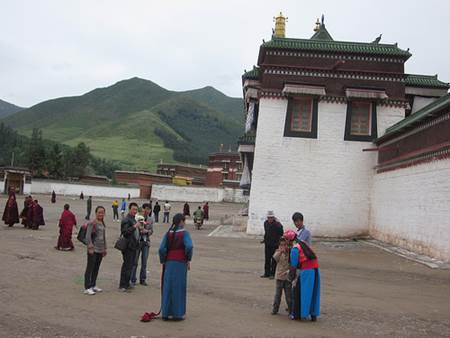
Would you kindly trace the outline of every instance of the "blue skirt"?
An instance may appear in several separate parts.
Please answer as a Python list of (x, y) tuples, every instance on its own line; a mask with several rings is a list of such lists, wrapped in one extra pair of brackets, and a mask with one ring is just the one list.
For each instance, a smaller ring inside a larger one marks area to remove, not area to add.
[(306, 318), (309, 316), (314, 316), (318, 317), (320, 314), (320, 270), (318, 267), (317, 269), (301, 270), (300, 275), (298, 278), (296, 286), (293, 289), (293, 300), (292, 315), (294, 319)]
[(187, 266), (185, 262), (173, 261), (167, 261), (165, 264), (165, 269), (163, 281), (162, 304), (161, 309), (162, 313), (162, 317), (166, 318), (170, 317), (177, 318), (182, 318), (186, 312), (186, 300), (187, 278)]

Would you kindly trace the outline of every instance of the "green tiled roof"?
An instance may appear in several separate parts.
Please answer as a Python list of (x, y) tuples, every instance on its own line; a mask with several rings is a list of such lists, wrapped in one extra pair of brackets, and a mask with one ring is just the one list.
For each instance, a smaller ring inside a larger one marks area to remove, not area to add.
[(322, 40), (333, 41), (333, 39), (328, 31), (325, 26), (326, 25), (320, 25), (319, 30), (310, 38), (313, 40)]
[(443, 81), (438, 80), (437, 75), (432, 76), (428, 75), (407, 74), (406, 77), (405, 81), (405, 85), (409, 86), (424, 87), (430, 87), (447, 89), (450, 88), (449, 83), (441, 82)]
[(414, 113), (390, 127), (386, 129), (386, 133), (381, 137), (376, 140), (376, 142), (380, 140), (384, 139), (388, 136), (401, 131), (408, 127), (409, 127), (416, 123), (420, 122), (426, 118), (432, 115), (443, 108), (450, 105), (450, 93), (437, 99), (431, 103)]
[(252, 70), (248, 71), (245, 72), (242, 76), (243, 79), (252, 79), (256, 80), (259, 79), (260, 71), (259, 67), (254, 66)]
[(249, 132), (239, 137), (238, 144), (250, 145), (254, 145), (255, 144), (255, 140), (256, 136), (254, 132)]
[(332, 52), (338, 52), (377, 55), (394, 56), (398, 56), (408, 58), (412, 55), (409, 52), (398, 48), (397, 44), (387, 44), (367, 43), (355, 42), (333, 41), (328, 40), (306, 39), (280, 38), (273, 37), (271, 40), (263, 43), (261, 47), (270, 48), (295, 49), (311, 51)]

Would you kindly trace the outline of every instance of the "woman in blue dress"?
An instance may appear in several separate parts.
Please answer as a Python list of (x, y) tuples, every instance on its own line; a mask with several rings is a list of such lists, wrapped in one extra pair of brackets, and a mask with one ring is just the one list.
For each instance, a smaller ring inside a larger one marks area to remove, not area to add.
[(190, 262), (192, 258), (193, 248), (193, 244), (189, 233), (184, 229), (185, 223), (185, 217), (181, 214), (176, 214), (173, 219), (172, 225), (167, 233), (163, 237), (159, 250), (160, 261), (163, 267), (162, 302), (161, 306), (162, 318), (164, 320), (172, 319), (173, 320), (183, 320), (186, 312), (187, 271), (190, 269)]
[(318, 316), (320, 315), (320, 271), (317, 257), (311, 248), (304, 241), (300, 241), (291, 249), (290, 256), (290, 269), (293, 282), (292, 293), (292, 298), (293, 302), (292, 307), (291, 319), (305, 319), (310, 316), (312, 321), (316, 321)]

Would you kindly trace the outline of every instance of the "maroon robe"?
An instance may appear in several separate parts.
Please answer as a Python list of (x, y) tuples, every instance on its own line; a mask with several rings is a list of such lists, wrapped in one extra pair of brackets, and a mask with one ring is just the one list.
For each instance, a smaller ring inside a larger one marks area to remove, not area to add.
[(77, 224), (75, 215), (69, 210), (64, 210), (61, 215), (59, 222), (60, 232), (56, 248), (59, 250), (73, 250), (74, 246), (72, 240), (72, 236), (73, 226)]
[(186, 216), (190, 216), (190, 207), (188, 203), (185, 203), (184, 206), (183, 211), (183, 215)]
[(209, 205), (207, 204), (206, 203), (203, 207), (204, 216), (204, 220), (208, 220), (209, 218)]
[(6, 203), (2, 219), (4, 223), (12, 227), (15, 223), (19, 223), (19, 216), (15, 193), (14, 192), (10, 192), (8, 199)]
[(25, 198), (24, 203), (24, 207), (20, 214), (20, 218), (22, 218), (22, 222), (21, 222), (26, 228), (31, 226), (31, 223), (29, 217), (29, 211), (33, 202), (32, 198), (29, 196)]
[(34, 202), (32, 208), (32, 228), (35, 230), (37, 230), (41, 225), (45, 225), (45, 223), (43, 215), (43, 209), (38, 203)]

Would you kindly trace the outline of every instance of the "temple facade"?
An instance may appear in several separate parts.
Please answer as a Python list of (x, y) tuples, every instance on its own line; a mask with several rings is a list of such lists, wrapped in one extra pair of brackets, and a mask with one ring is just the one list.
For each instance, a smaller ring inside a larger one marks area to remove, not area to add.
[(238, 141), (244, 167), (240, 185), (250, 191), (248, 233), (261, 235), (267, 211), (272, 209), (285, 226), (292, 225), (291, 216), (297, 210), (305, 215), (305, 223), (316, 236), (345, 237), (369, 234), (376, 226), (374, 219), (373, 187), (376, 180), (379, 157), (387, 156), (387, 152), (380, 152), (377, 145), (389, 129), (408, 118), (412, 117), (448, 93), (449, 84), (439, 81), (437, 76), (414, 75), (405, 73), (405, 63), (413, 55), (396, 44), (381, 43), (381, 36), (370, 42), (350, 42), (334, 40), (326, 27), (323, 18), (317, 21), (313, 36), (308, 39), (287, 38), (285, 32), (285, 19), (281, 14), (275, 18), (275, 27), (271, 39), (263, 42), (260, 48), (256, 66), (242, 76), (246, 118), (245, 133)]

